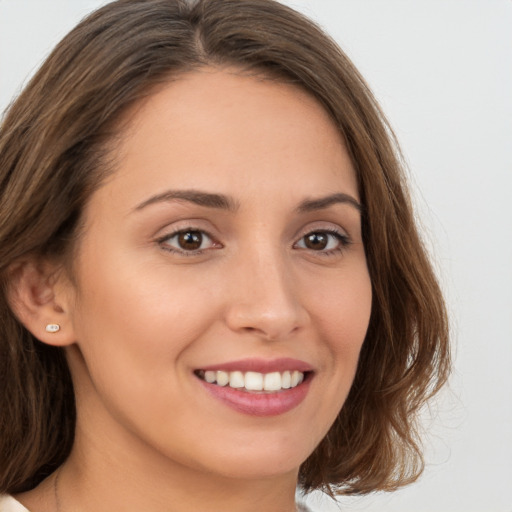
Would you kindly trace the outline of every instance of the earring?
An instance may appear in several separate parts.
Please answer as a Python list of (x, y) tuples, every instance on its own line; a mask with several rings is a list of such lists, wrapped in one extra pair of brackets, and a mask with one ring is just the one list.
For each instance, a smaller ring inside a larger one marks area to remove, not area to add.
[(55, 333), (59, 331), (60, 329), (60, 325), (56, 324), (47, 324), (45, 330), (50, 333)]

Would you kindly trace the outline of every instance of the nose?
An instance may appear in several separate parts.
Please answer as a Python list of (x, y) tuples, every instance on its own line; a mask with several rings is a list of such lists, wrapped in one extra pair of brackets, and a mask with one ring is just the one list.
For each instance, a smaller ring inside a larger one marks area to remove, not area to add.
[(273, 251), (265, 251), (239, 260), (228, 278), (231, 282), (229, 302), (226, 314), (226, 323), (232, 331), (250, 333), (267, 340), (276, 340), (285, 339), (306, 325), (309, 317), (307, 312), (300, 299), (296, 283), (288, 262)]

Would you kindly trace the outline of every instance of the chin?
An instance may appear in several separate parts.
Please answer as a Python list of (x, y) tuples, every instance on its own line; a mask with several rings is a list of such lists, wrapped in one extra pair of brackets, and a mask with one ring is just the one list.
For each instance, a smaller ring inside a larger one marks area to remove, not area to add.
[(306, 449), (298, 450), (296, 443), (291, 443), (287, 446), (281, 446), (277, 443), (270, 440), (264, 445), (259, 444), (252, 447), (245, 446), (244, 449), (239, 449), (235, 445), (230, 453), (224, 453), (223, 456), (215, 457), (215, 461), (212, 461), (217, 468), (215, 472), (229, 478), (244, 479), (252, 480), (259, 479), (274, 478), (280, 476), (289, 475), (293, 475), (295, 479), (301, 465), (308, 457), (312, 451)]

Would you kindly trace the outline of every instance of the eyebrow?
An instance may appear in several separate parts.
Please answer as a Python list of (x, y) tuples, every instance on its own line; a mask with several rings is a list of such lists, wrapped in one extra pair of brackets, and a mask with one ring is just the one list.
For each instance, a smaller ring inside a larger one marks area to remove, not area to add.
[(306, 213), (329, 208), (330, 206), (341, 203), (342, 204), (347, 204), (353, 206), (360, 214), (363, 210), (363, 206), (352, 196), (344, 193), (336, 193), (328, 196), (312, 199), (307, 199), (300, 203), (296, 210), (300, 213)]
[(194, 190), (170, 190), (163, 193), (155, 195), (144, 201), (137, 206), (133, 211), (140, 211), (148, 206), (156, 203), (173, 201), (174, 200), (190, 202), (205, 207), (231, 211), (237, 211), (239, 204), (231, 198), (222, 194), (210, 193)]
[[(211, 193), (194, 190), (169, 190), (162, 193), (152, 196), (135, 207), (133, 211), (139, 211), (153, 204), (164, 202), (169, 202), (174, 200), (190, 202), (205, 207), (230, 211), (234, 212), (239, 208), (239, 204), (232, 198), (223, 194)], [(335, 204), (347, 204), (353, 206), (357, 211), (362, 212), (363, 208), (361, 204), (353, 197), (344, 193), (336, 193), (327, 196), (313, 199), (307, 199), (301, 202), (295, 210), (299, 213), (306, 213), (326, 209)]]

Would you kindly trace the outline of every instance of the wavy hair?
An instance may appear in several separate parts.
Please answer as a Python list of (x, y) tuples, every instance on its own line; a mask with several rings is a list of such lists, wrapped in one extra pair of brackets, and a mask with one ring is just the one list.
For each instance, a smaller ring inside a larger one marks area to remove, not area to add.
[(400, 153), (394, 135), (366, 83), (344, 53), (318, 26), (293, 10), (272, 0), (117, 0), (92, 13), (61, 41), (7, 112), (0, 128), (0, 492), (17, 493), (31, 489), (66, 460), (73, 444), (76, 413), (72, 383), (63, 351), (37, 341), (14, 316), (8, 302), (9, 270), (13, 264), (28, 255), (65, 259), (79, 236), (81, 213), (89, 197), (112, 169), (112, 160), (123, 114), (159, 85), (182, 73), (204, 66), (234, 66), (301, 86), (326, 109), (345, 141), (355, 169), (364, 210), (362, 231), (373, 292), (371, 319), (353, 385), (343, 408), (325, 438), (300, 468), (299, 483), (306, 490), (321, 489), (340, 494), (360, 494), (378, 490), (390, 490), (416, 479), (423, 467), (416, 422), (420, 408), (445, 382), (450, 366), (447, 317), (440, 289), (415, 224)]

